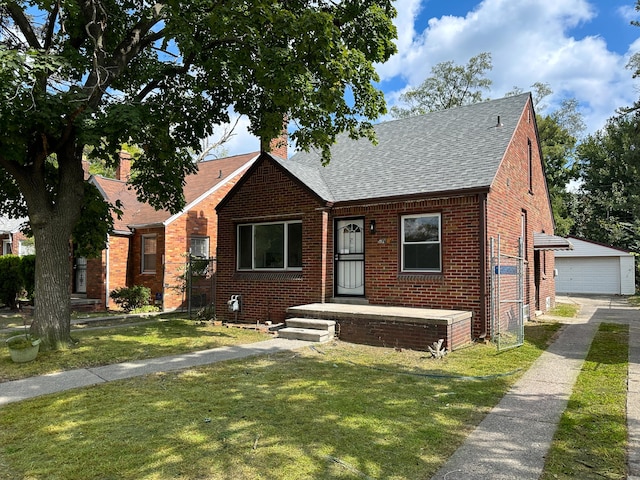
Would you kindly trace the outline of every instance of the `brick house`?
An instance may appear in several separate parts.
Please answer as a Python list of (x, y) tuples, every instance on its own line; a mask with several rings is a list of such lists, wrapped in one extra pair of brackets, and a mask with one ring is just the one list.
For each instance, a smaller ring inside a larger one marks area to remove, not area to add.
[(28, 218), (20, 218), (16, 219), (5, 217), (0, 217), (0, 241), (2, 245), (2, 249), (0, 255), (5, 255), (12, 254), (21, 256), (35, 253), (33, 239), (26, 236), (21, 230), (23, 225), (28, 222)]
[[(114, 217), (114, 231), (109, 237), (107, 247), (97, 259), (74, 258), (74, 293), (85, 294), (88, 299), (99, 299), (99, 308), (116, 307), (108, 296), (113, 289), (126, 286), (143, 285), (151, 289), (153, 298), (166, 310), (180, 309), (187, 305), (186, 294), (181, 287), (184, 283), (179, 276), (183, 275), (189, 250), (195, 257), (210, 258), (216, 250), (217, 226), (216, 205), (230, 190), (244, 172), (257, 158), (258, 152), (228, 157), (199, 163), (197, 173), (186, 177), (184, 191), (186, 206), (176, 215), (164, 210), (156, 210), (148, 204), (139, 202), (134, 191), (127, 183), (131, 165), (131, 156), (122, 152), (115, 179), (92, 175), (88, 180), (96, 185), (106, 200), (113, 204), (119, 199), (122, 204), (123, 218)], [(198, 305), (214, 301), (211, 275), (199, 279), (202, 292)]]
[[(289, 307), (313, 303), (361, 303), (370, 305), (469, 311), (473, 314), (465, 331), (458, 332), (460, 343), (491, 335), (492, 242), (499, 240), (502, 255), (517, 256), (521, 244), (525, 267), (522, 273), (524, 316), (555, 305), (553, 249), (567, 248), (567, 242), (553, 235), (554, 225), (543, 168), (534, 111), (530, 93), (375, 125), (378, 143), (341, 137), (332, 148), (331, 162), (323, 168), (318, 152), (298, 153), (286, 161), (263, 153), (218, 206), (217, 318), (252, 323), (260, 321), (284, 322)], [(379, 325), (358, 326), (351, 320), (338, 325), (340, 337), (348, 341), (424, 349), (425, 339), (412, 343), (424, 326), (383, 328)], [(241, 312), (229, 314), (226, 303), (232, 295), (241, 295)]]

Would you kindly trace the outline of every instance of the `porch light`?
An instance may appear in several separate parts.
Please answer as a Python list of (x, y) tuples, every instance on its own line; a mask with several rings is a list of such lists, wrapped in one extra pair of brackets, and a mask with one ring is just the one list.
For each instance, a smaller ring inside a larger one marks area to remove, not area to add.
[(371, 235), (376, 233), (376, 221), (372, 219), (371, 221), (370, 219), (370, 223), (369, 227)]

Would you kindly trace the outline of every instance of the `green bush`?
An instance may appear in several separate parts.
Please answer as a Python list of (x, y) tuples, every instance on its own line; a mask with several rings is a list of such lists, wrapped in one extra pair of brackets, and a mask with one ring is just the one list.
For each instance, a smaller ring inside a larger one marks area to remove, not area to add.
[(114, 300), (117, 305), (127, 312), (131, 312), (132, 310), (141, 308), (147, 305), (149, 305), (151, 296), (151, 290), (147, 287), (140, 285), (136, 285), (132, 287), (124, 287), (115, 289), (110, 293), (110, 297)]
[(4, 255), (0, 257), (0, 302), (12, 309), (17, 308), (16, 296), (23, 290), (23, 282), (20, 273), (20, 265), (21, 261), (19, 256), (15, 255)]
[(22, 284), (25, 291), (29, 299), (33, 298), (34, 291), (35, 287), (35, 269), (36, 255), (26, 255), (21, 257), (20, 266), (20, 275), (22, 280)]

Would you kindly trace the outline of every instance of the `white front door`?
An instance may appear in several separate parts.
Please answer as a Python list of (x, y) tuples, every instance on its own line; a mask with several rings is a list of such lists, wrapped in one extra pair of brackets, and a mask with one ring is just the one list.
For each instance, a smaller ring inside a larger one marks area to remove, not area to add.
[(364, 219), (359, 218), (357, 219), (336, 220), (335, 258), (335, 296), (364, 296)]

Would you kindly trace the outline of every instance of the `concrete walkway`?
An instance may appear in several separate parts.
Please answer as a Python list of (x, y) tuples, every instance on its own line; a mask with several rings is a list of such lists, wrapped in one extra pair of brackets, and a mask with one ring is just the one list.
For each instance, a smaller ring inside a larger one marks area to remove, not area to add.
[[(640, 480), (640, 309), (630, 307), (624, 298), (607, 297), (589, 298), (558, 297), (557, 302), (572, 302), (582, 305), (577, 319), (561, 319), (566, 325), (554, 343), (549, 347), (488, 415), (435, 476), (433, 480), (516, 479), (538, 479), (543, 469), (545, 458), (561, 415), (566, 406), (574, 385), (599, 324), (603, 322), (616, 322), (630, 324), (629, 373), (627, 407), (629, 435), (629, 479)], [(219, 348), (192, 353), (86, 369), (81, 369), (9, 382), (0, 383), (0, 406), (13, 402), (51, 393), (152, 373), (176, 370), (255, 355), (275, 353), (302, 347), (310, 342), (274, 338), (270, 340), (252, 344)]]
[(302, 341), (275, 338), (265, 341), (244, 345), (223, 347), (179, 355), (175, 355), (98, 367), (72, 370), (14, 381), (0, 383), (0, 406), (14, 402), (61, 391), (144, 375), (152, 373), (172, 371), (257, 355), (270, 354), (299, 348), (310, 343)]
[(574, 385), (599, 324), (603, 322), (629, 323), (630, 327), (628, 410), (629, 444), (629, 479), (640, 479), (640, 310), (629, 307), (625, 299), (559, 297), (557, 302), (574, 302), (582, 305), (577, 319), (563, 320), (567, 325), (555, 341), (512, 388), (432, 479), (437, 480), (512, 479), (525, 480), (537, 480), (543, 471), (546, 454), (549, 448), (559, 420), (566, 406)]

